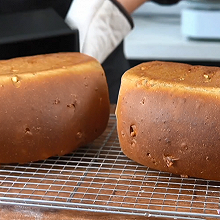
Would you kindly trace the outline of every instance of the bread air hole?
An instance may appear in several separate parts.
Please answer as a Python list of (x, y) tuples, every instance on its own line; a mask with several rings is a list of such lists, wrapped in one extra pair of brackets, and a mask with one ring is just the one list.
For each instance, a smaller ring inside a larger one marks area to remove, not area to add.
[(131, 144), (132, 147), (135, 147), (136, 145), (136, 140), (134, 139), (132, 139)]
[(76, 139), (81, 139), (83, 135), (81, 131), (77, 132), (76, 137), (78, 138)]
[(141, 101), (140, 103), (143, 105), (145, 104), (146, 98), (144, 97)]
[(121, 135), (124, 139), (125, 135), (125, 134), (123, 130), (121, 131)]
[(25, 134), (32, 135), (31, 130), (30, 132), (30, 128), (27, 127), (25, 130)]
[(75, 108), (75, 104), (67, 104), (67, 107), (70, 108)]
[(136, 129), (136, 125), (131, 125), (130, 128), (130, 136), (132, 137), (136, 137), (137, 133)]
[(53, 104), (57, 105), (58, 103), (59, 105), (60, 101), (58, 98), (54, 100)]
[(16, 88), (19, 88), (21, 83), (20, 78), (16, 75), (14, 76), (13, 77), (12, 75), (11, 80), (13, 84)]

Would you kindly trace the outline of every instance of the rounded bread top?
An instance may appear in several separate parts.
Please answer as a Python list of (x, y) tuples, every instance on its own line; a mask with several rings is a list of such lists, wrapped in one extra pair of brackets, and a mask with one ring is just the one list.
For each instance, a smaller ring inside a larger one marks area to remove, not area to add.
[(150, 84), (156, 87), (162, 85), (168, 88), (172, 83), (172, 86), (183, 87), (189, 87), (199, 89), (211, 88), (216, 90), (216, 88), (220, 89), (220, 67), (211, 67), (196, 65), (195, 66), (187, 64), (181, 63), (170, 62), (156, 61), (152, 61), (150, 62), (146, 62), (138, 65), (132, 68), (126, 72), (123, 76), (124, 78), (136, 81), (145, 80)]
[(14, 58), (6, 60), (1, 60), (0, 63), (0, 75), (4, 75), (32, 73), (41, 72), (49, 70), (58, 69), (64, 69), (69, 66), (79, 65), (83, 63), (87, 63), (93, 61), (91, 62), (96, 63), (99, 65), (98, 61), (97, 61), (93, 58), (84, 54), (76, 52), (61, 52), (59, 53), (55, 53), (43, 55), (39, 55), (23, 57)]

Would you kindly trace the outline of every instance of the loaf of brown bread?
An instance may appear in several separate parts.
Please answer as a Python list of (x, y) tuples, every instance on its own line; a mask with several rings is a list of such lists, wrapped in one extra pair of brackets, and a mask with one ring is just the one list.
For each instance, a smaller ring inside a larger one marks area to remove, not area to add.
[(0, 61), (0, 145), (0, 163), (21, 163), (45, 159), (51, 156), (59, 155), (63, 155), (71, 152), (78, 147), (86, 144), (92, 141), (100, 135), (106, 128), (109, 117), (110, 108), (108, 90), (107, 84), (104, 72), (100, 64), (94, 59), (88, 56), (78, 53), (59, 53), (18, 58), (8, 60)]
[(116, 112), (117, 120), (117, 126), (120, 144), (123, 151), (128, 157), (139, 163), (158, 170), (170, 172), (179, 175), (215, 180), (220, 180), (220, 68), (216, 67), (194, 66), (178, 63), (153, 61), (141, 64), (129, 70), (123, 75), (119, 95)]

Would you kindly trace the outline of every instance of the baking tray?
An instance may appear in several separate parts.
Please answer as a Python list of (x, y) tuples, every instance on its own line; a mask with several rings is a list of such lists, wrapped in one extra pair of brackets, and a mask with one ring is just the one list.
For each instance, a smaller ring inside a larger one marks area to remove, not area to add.
[(83, 146), (71, 154), (59, 157), (52, 157), (46, 160), (27, 164), (5, 165), (0, 167), (0, 204), (5, 205), (19, 205), (33, 207), (89, 211), (93, 212), (123, 214), (142, 216), (149, 216), (180, 219), (215, 219), (220, 218), (218, 211), (220, 204), (220, 182), (191, 178), (183, 178), (168, 173), (156, 171), (144, 166), (138, 164), (126, 157), (121, 151), (117, 135), (115, 115), (110, 115), (108, 126), (103, 135), (87, 146)]

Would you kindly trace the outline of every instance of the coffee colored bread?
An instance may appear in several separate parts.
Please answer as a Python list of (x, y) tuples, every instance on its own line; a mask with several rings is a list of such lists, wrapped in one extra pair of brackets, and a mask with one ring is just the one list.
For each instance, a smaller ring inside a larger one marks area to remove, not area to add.
[(106, 127), (109, 117), (110, 108), (107, 83), (104, 72), (100, 64), (94, 59), (88, 56), (78, 53), (59, 53), (18, 58), (8, 60), (0, 61), (0, 135), (0, 163), (21, 163), (46, 159), (46, 158), (57, 155), (63, 155), (71, 152), (75, 149), (92, 141), (102, 134)]
[(120, 144), (123, 151), (128, 157), (139, 163), (147, 166), (151, 168), (184, 176), (194, 177), (215, 180), (220, 180), (220, 68), (216, 67), (194, 66), (178, 63), (154, 61), (141, 64), (129, 70), (123, 75), (119, 95), (116, 112), (117, 120), (117, 126)]

